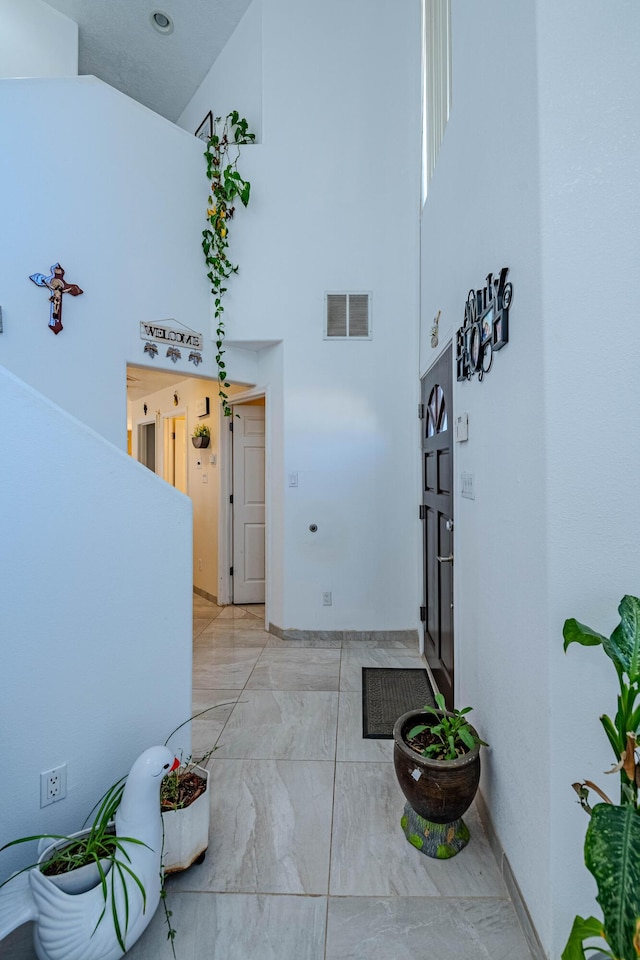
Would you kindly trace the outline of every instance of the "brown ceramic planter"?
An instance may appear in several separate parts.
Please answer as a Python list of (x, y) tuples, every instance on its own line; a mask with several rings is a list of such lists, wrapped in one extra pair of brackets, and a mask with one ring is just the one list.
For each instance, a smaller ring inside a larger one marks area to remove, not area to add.
[(473, 801), (479, 783), (480, 773), (479, 745), (456, 760), (435, 760), (421, 756), (409, 747), (405, 741), (406, 733), (418, 724), (433, 722), (433, 715), (420, 710), (413, 710), (401, 716), (395, 723), (393, 732), (394, 744), (394, 765), (399, 784), (409, 804), (419, 816), (434, 823), (451, 823), (461, 817)]
[(199, 448), (204, 448), (209, 447), (210, 437), (205, 435), (201, 435), (196, 437), (192, 437), (192, 443), (194, 447)]

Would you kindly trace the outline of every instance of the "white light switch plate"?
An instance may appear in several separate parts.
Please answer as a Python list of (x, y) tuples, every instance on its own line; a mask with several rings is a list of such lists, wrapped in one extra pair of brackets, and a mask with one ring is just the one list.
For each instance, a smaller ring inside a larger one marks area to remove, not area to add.
[(455, 438), (456, 442), (468, 441), (468, 413), (464, 413), (455, 418)]

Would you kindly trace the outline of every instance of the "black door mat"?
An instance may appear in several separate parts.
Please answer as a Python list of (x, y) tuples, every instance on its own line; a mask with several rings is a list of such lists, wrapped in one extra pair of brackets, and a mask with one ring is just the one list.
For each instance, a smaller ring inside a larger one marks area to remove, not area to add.
[(362, 667), (363, 738), (393, 739), (393, 727), (398, 717), (410, 710), (422, 708), (426, 703), (436, 707), (434, 695), (426, 669), (421, 668), (380, 668)]

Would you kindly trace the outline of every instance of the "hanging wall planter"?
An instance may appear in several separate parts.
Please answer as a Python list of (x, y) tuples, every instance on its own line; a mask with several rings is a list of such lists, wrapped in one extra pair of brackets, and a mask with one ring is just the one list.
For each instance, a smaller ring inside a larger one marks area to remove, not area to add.
[(194, 447), (199, 448), (205, 448), (209, 446), (210, 440), (210, 430), (208, 426), (204, 424), (197, 424), (192, 435), (192, 442)]

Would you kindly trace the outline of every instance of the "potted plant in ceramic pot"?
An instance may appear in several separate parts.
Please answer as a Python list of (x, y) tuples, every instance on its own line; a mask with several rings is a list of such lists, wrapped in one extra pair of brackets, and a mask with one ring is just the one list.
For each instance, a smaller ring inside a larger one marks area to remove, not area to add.
[(160, 786), (163, 776), (179, 763), (164, 745), (147, 749), (134, 763), (127, 778), (112, 786), (98, 806), (97, 815), (88, 829), (66, 836), (42, 834), (16, 839), (0, 849), (31, 841), (39, 841), (38, 860), (14, 874), (0, 886), (0, 940), (28, 920), (34, 920), (34, 939), (36, 952), (40, 960), (85, 960), (89, 955), (104, 960), (118, 960), (136, 941), (147, 927), (160, 901), (163, 887), (161, 868), (162, 831), (159, 803)]
[[(599, 717), (617, 761), (608, 774), (620, 774), (620, 803), (616, 804), (591, 780), (572, 784), (581, 805), (590, 817), (584, 844), (584, 862), (598, 886), (597, 900), (604, 918), (576, 916), (561, 960), (585, 960), (587, 951), (594, 951), (590, 956), (635, 960), (640, 956), (640, 804), (638, 793), (640, 782), (637, 741), (640, 731), (640, 598), (628, 595), (623, 597), (618, 608), (621, 620), (609, 638), (572, 618), (565, 621), (563, 632), (565, 653), (572, 642), (587, 646), (601, 646), (615, 667), (619, 688), (616, 713), (613, 719), (604, 714)], [(589, 806), (589, 790), (594, 790), (604, 802)]]
[[(160, 793), (163, 829), (163, 869), (165, 874), (186, 870), (191, 864), (203, 862), (208, 845), (209, 833), (210, 798), (208, 793), (209, 775), (206, 765), (215, 751), (214, 746), (197, 759), (190, 757), (180, 763), (179, 767), (169, 772), (163, 780)], [(221, 706), (228, 706), (236, 701), (224, 701), (202, 710), (178, 725), (167, 738), (165, 745), (169, 744), (172, 737), (186, 725)]]
[(466, 719), (471, 707), (447, 712), (444, 697), (439, 692), (436, 696), (437, 709), (429, 705), (417, 710), (410, 711), (399, 717), (394, 726), (394, 765), (399, 784), (407, 800), (401, 824), (409, 843), (430, 857), (446, 859), (456, 855), (469, 841), (469, 831), (461, 817), (475, 797), (480, 777), (480, 746), (486, 744)]
[(184, 762), (163, 781), (160, 798), (163, 827), (163, 869), (165, 874), (186, 870), (192, 863), (203, 863), (208, 845), (210, 802), (208, 791), (209, 772), (203, 765), (208, 759), (208, 755), (196, 761), (190, 759)]
[(192, 443), (195, 448), (206, 448), (209, 446), (210, 438), (210, 429), (207, 425), (199, 423), (194, 429), (192, 436)]

